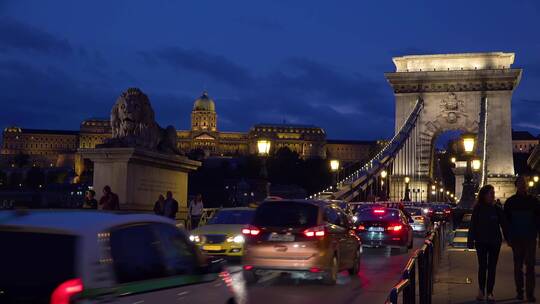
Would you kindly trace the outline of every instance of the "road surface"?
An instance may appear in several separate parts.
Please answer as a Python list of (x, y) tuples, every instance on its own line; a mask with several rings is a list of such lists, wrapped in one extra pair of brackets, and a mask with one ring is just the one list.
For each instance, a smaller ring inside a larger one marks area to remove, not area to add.
[[(285, 275), (271, 274), (262, 277), (257, 284), (251, 285), (246, 288), (239, 266), (231, 266), (230, 270), (233, 274), (234, 286), (243, 303), (255, 303), (259, 304), (272, 303), (284, 304), (289, 303), (302, 304), (331, 303), (383, 303), (394, 284), (398, 282), (402, 271), (407, 261), (414, 250), (410, 250), (406, 253), (401, 253), (383, 248), (363, 248), (361, 264), (359, 275), (352, 278), (346, 271), (339, 274), (338, 283), (334, 286), (326, 286), (318, 281), (293, 279)], [(419, 248), (423, 243), (424, 238), (415, 238), (414, 249)]]

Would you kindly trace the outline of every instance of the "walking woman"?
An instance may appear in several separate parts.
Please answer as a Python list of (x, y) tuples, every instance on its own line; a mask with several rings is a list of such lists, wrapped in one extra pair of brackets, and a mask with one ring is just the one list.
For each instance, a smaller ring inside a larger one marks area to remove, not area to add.
[(478, 196), (478, 200), (473, 210), (468, 236), (468, 249), (476, 248), (478, 263), (478, 276), (479, 292), (476, 300), (481, 301), (487, 298), (488, 301), (494, 302), (493, 291), (496, 273), (496, 268), (502, 240), (501, 229), (506, 239), (507, 225), (503, 210), (495, 204), (495, 198), (494, 187), (490, 185), (485, 185), (480, 190)]

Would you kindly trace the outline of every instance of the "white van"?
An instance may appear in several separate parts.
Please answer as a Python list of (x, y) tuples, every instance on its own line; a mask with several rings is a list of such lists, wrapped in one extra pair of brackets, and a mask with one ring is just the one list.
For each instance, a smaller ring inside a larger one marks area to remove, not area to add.
[(184, 232), (176, 227), (173, 221), (163, 217), (148, 214), (104, 212), (103, 211), (0, 211), (0, 303), (159, 303), (235, 303), (230, 276), (219, 263), (208, 261), (188, 238)]

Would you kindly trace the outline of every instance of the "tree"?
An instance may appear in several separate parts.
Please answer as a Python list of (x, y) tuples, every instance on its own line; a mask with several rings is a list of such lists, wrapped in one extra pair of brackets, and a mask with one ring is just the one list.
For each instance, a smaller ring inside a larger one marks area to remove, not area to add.
[(41, 168), (37, 167), (32, 167), (27, 173), (25, 181), (25, 185), (31, 188), (39, 188), (39, 187), (44, 185), (45, 183), (45, 174)]
[(29, 162), (30, 156), (27, 154), (20, 152), (22, 153), (18, 153), (14, 158), (14, 162), (18, 168), (22, 168), (26, 166)]

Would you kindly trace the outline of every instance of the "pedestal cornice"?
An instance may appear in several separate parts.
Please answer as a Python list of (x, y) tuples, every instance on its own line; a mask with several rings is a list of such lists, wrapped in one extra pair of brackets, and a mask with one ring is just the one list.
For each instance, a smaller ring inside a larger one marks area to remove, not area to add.
[(385, 77), (394, 90), (394, 93), (412, 93), (435, 92), (483, 91), (491, 91), (512, 90), (516, 88), (519, 83), (522, 73), (522, 69), (490, 69), (488, 70), (460, 70), (438, 71), (397, 72), (385, 73)]

